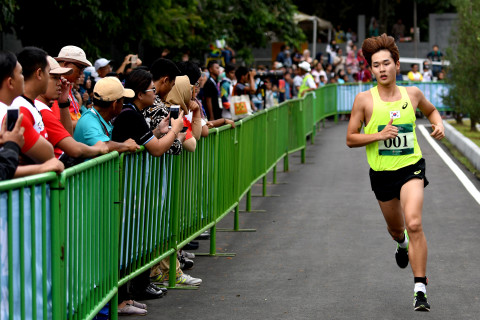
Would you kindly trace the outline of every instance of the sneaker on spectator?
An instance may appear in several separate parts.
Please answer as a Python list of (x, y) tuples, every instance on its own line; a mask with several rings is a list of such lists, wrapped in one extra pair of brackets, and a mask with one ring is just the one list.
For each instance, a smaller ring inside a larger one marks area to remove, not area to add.
[[(176, 284), (190, 285), (197, 286), (201, 284), (203, 279), (191, 277), (190, 275), (184, 274), (181, 276), (176, 279)], [(164, 279), (163, 285), (168, 286), (169, 284), (168, 274), (165, 280)]]
[(168, 283), (168, 274), (159, 273), (158, 275), (149, 278), (152, 283), (158, 284), (159, 283), (164, 283), (166, 278), (166, 282)]
[(181, 270), (187, 270), (192, 268), (194, 264), (195, 263), (191, 260), (181, 255), (179, 259), (180, 265)]
[(184, 249), (191, 250), (197, 250), (199, 248), (199, 244), (198, 241), (192, 241), (188, 243), (184, 246)]
[(209, 240), (210, 238), (210, 231), (208, 230), (199, 235), (196, 239), (199, 240)]
[(195, 258), (195, 254), (193, 253), (187, 252), (183, 250), (181, 250), (180, 253), (180, 255), (186, 257), (184, 258), (193, 259)]

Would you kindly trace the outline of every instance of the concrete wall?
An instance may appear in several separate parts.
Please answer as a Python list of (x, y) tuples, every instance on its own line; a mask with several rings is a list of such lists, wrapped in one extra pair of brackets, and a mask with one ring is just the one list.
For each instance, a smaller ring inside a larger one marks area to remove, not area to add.
[(477, 170), (480, 170), (480, 147), (479, 147), (469, 139), (464, 136), (452, 126), (445, 121), (444, 120), (445, 134), (446, 138), (471, 162)]

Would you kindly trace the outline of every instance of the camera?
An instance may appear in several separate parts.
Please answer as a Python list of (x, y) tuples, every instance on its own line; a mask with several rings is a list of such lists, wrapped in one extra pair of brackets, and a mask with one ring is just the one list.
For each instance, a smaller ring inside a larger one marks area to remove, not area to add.
[(259, 78), (262, 80), (266, 79), (267, 78), (279, 78), (283, 76), (284, 75), (284, 71), (282, 70), (274, 70), (270, 71), (257, 71), (255, 78)]
[(179, 105), (173, 105), (171, 106), (170, 107), (170, 114), (169, 127), (171, 130), (171, 119), (177, 119), (179, 115), (179, 111), (180, 107)]

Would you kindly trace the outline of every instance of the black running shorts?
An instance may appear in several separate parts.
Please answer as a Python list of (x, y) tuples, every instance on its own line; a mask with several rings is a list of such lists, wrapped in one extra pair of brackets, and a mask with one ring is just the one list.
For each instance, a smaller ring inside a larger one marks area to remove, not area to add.
[(412, 179), (423, 179), (425, 188), (429, 183), (425, 175), (425, 161), (422, 157), (417, 163), (402, 168), (395, 171), (375, 171), (370, 168), (370, 172), (369, 172), (372, 190), (373, 190), (377, 199), (383, 202), (391, 200), (395, 198), (400, 199), (400, 190), (405, 183)]

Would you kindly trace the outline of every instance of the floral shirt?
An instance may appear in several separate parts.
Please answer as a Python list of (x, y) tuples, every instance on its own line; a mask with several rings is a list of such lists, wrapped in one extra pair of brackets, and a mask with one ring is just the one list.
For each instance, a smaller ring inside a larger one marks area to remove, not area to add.
[[(158, 95), (157, 95), (155, 99), (154, 104), (150, 107), (143, 109), (142, 111), (146, 121), (152, 131), (159, 125), (161, 121), (169, 115), (170, 111), (166, 104), (162, 101)], [(170, 148), (166, 153), (168, 154), (177, 155), (181, 154), (183, 149), (181, 141), (175, 138), (174, 142)], [(164, 136), (166, 134), (161, 134), (160, 138)]]

